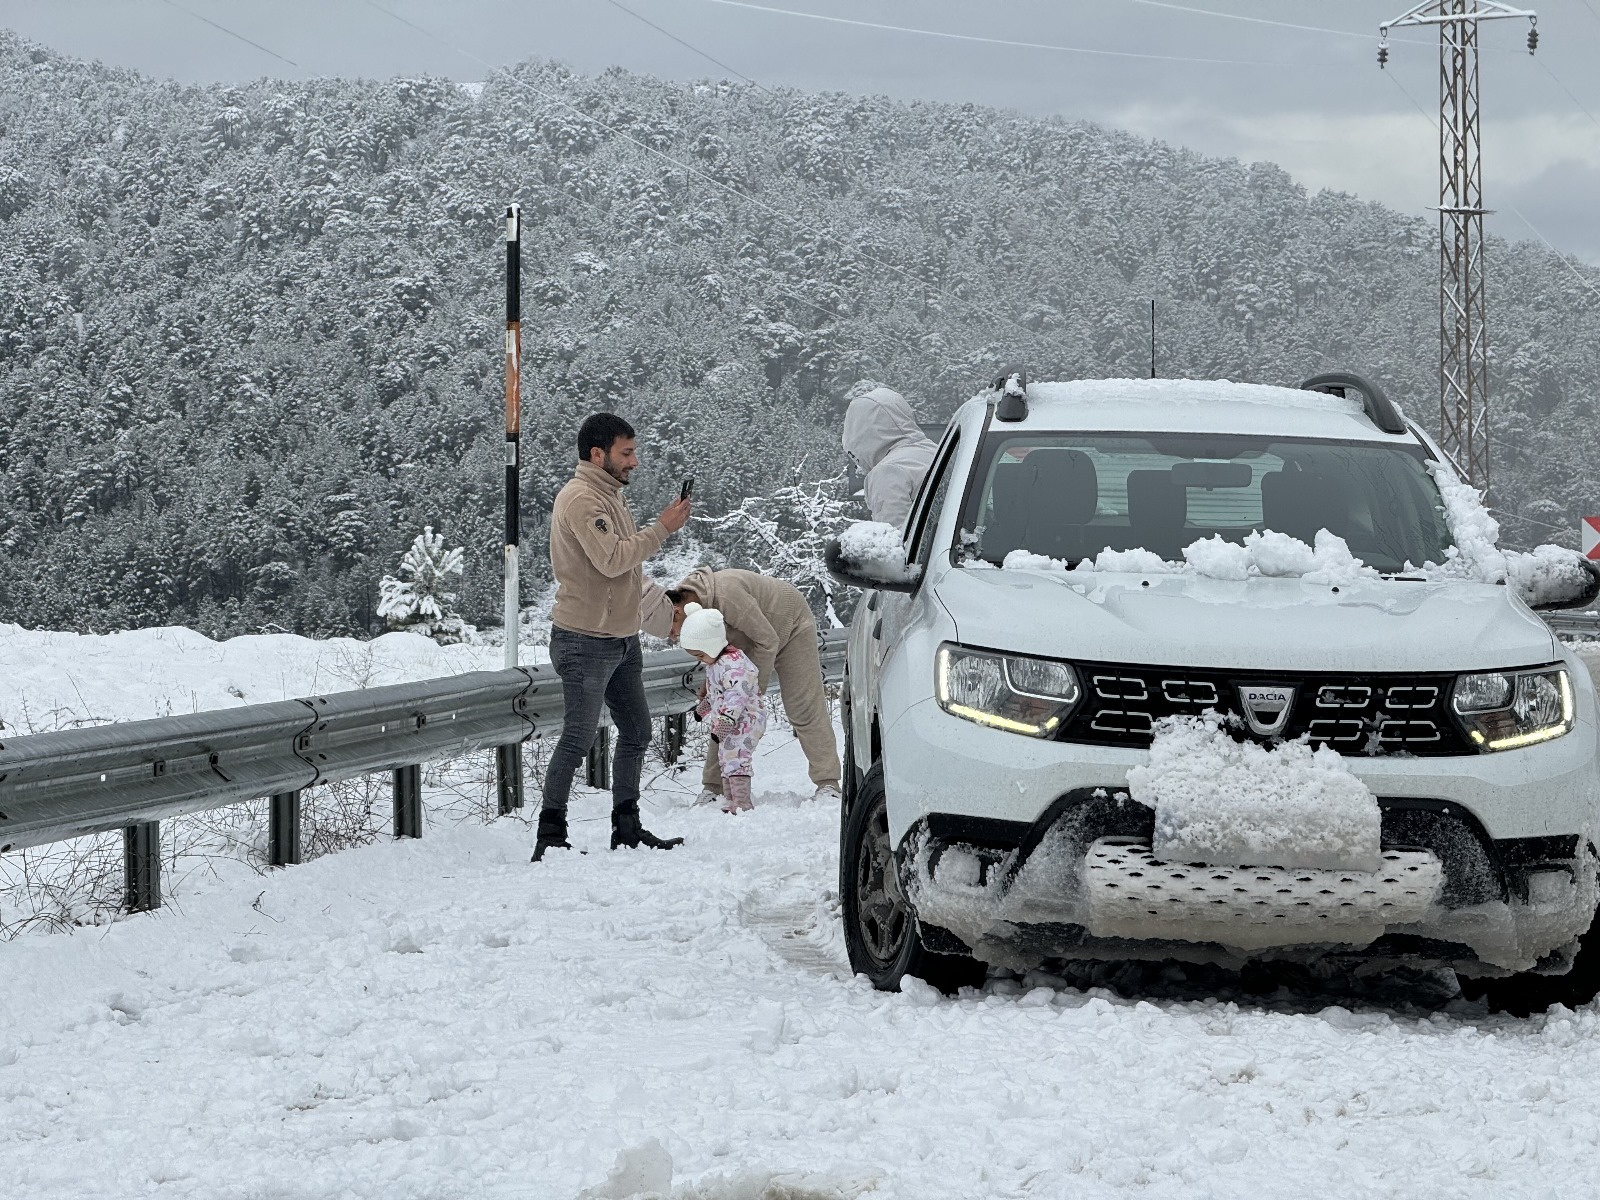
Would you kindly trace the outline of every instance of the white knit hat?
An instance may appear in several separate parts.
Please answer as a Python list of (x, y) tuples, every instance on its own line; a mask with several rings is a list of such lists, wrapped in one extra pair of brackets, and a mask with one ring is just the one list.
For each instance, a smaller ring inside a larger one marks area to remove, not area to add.
[(704, 608), (693, 601), (684, 606), (685, 616), (679, 639), (682, 649), (700, 652), (714, 659), (719, 656), (728, 644), (723, 614), (715, 608)]

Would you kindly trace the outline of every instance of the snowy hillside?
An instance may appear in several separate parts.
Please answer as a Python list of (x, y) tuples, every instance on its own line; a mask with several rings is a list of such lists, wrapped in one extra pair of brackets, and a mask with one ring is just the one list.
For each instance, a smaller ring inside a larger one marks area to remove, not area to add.
[[(1007, 362), (1026, 362), (1035, 379), (1147, 374), (1149, 302), (1158, 303), (1157, 354), (1163, 374), (1292, 384), (1318, 369), (1359, 369), (1418, 417), (1437, 406), (1435, 225), (1337, 192), (1310, 193), (1273, 164), (1219, 160), (1091, 125), (988, 108), (654, 80), (616, 70), (590, 78), (542, 61), (491, 78), (476, 96), (441, 79), (262, 81), (184, 88), (56, 55), (0, 31), (0, 520), (0, 621), (95, 630), (183, 623), (218, 636), (274, 623), (315, 634), (379, 633), (376, 583), (424, 525), (466, 549), (459, 610), (471, 623), (495, 624), (501, 607), (500, 261), (503, 206), (522, 202), (528, 251), (523, 292), (525, 599), (539, 587), (541, 524), (572, 459), (572, 432), (584, 412), (615, 407), (642, 432), (644, 464), (630, 495), (638, 511), (657, 511), (691, 473), (701, 516), (840, 471), (840, 399), (863, 376), (896, 386), (928, 421), (941, 419)], [(1596, 494), (1591, 400), (1600, 371), (1600, 324), (1587, 271), (1534, 246), (1489, 244), (1495, 490), (1514, 544), (1574, 537)]]

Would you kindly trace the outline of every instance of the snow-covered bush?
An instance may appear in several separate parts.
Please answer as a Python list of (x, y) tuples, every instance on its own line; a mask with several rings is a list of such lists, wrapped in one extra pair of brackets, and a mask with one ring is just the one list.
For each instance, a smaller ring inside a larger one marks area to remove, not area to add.
[(445, 590), (452, 577), (463, 573), (463, 548), (445, 550), (443, 537), (428, 526), (414, 541), (403, 557), (399, 568), (402, 578), (386, 575), (380, 582), (379, 616), (387, 620), (391, 629), (415, 632), (432, 638), (442, 646), (466, 641), (472, 630), (449, 606), (456, 600), (456, 592)]
[(857, 504), (847, 493), (843, 474), (830, 478), (793, 484), (777, 489), (768, 495), (749, 498), (721, 517), (696, 518), (710, 541), (724, 551), (730, 566), (743, 566), (790, 582), (803, 592), (822, 627), (841, 627), (848, 618), (845, 594), (826, 569), (825, 554), (827, 544), (855, 520)]

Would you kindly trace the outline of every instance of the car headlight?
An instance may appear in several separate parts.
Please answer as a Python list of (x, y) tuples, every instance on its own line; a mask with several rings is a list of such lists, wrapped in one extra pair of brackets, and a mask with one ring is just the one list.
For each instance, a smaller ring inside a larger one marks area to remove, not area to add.
[(1462, 722), (1472, 743), (1482, 751), (1499, 751), (1527, 746), (1562, 736), (1574, 728), (1575, 708), (1572, 686), (1566, 669), (1557, 667), (1532, 671), (1475, 673), (1457, 677), (1452, 693), (1452, 706)]
[(936, 696), (940, 707), (951, 714), (983, 725), (1040, 738), (1052, 736), (1082, 694), (1075, 670), (1069, 664), (1058, 661), (975, 650), (946, 643), (939, 647), (936, 662)]

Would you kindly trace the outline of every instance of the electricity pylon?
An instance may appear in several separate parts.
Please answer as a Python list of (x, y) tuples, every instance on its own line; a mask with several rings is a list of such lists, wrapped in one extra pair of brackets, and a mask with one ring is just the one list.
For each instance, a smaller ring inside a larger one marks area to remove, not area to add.
[(1478, 26), (1482, 20), (1525, 18), (1530, 22), (1527, 46), (1531, 55), (1537, 47), (1537, 14), (1490, 0), (1429, 0), (1380, 26), (1379, 67), (1386, 65), (1389, 52), (1387, 36), (1390, 28), (1437, 25), (1440, 39), (1440, 293), (1440, 402), (1439, 429), (1442, 448), (1455, 460), (1469, 482), (1487, 494), (1489, 484), (1489, 405), (1487, 319), (1484, 286), (1484, 214), (1480, 157)]

